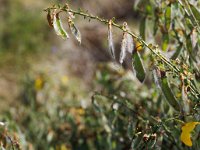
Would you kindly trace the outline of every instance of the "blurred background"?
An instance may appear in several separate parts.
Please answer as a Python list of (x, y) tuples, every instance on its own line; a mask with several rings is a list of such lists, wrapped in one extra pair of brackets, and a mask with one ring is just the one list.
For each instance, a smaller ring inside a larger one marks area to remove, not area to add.
[[(119, 81), (130, 78), (134, 88), (141, 90), (140, 84), (132, 75), (131, 71), (128, 72), (122, 69), (116, 69), (111, 62), (112, 61), (107, 50), (107, 27), (95, 21), (89, 22), (80, 17), (76, 17), (75, 23), (81, 32), (83, 40), (81, 46), (71, 34), (69, 39), (65, 41), (56, 35), (53, 29), (49, 27), (46, 18), (46, 14), (43, 10), (52, 5), (58, 3), (64, 4), (66, 1), (46, 0), (0, 0), (0, 85), (0, 121), (8, 122), (11, 130), (15, 131), (17, 137), (20, 138), (20, 143), (24, 149), (49, 149), (55, 147), (62, 150), (70, 149), (73, 147), (70, 143), (77, 144), (73, 140), (74, 136), (82, 136), (71, 133), (72, 129), (71, 124), (72, 116), (75, 115), (75, 124), (77, 124), (78, 132), (86, 129), (83, 124), (81, 127), (81, 121), (80, 116), (88, 112), (86, 110), (91, 103), (91, 97), (94, 91), (107, 92), (113, 91), (115, 87), (119, 87)], [(70, 3), (72, 7), (76, 9), (80, 7), (96, 15), (109, 19), (115, 16), (119, 23), (123, 23), (123, 21), (127, 21), (132, 31), (138, 32), (138, 15), (133, 12), (133, 0), (86, 0), (75, 0)], [(119, 53), (122, 34), (116, 29), (114, 36), (117, 53)], [(124, 63), (125, 68), (130, 68), (130, 64)], [(149, 95), (141, 93), (144, 98)], [(66, 145), (66, 137), (70, 141)], [(94, 129), (91, 134), (96, 131), (96, 127)], [(86, 132), (91, 139), (90, 133)], [(67, 118), (69, 123), (65, 123)], [(85, 139), (85, 134), (81, 140)], [(82, 141), (78, 141), (80, 146)], [(130, 95), (135, 96), (132, 92)], [(93, 119), (97, 118), (93, 115)], [(63, 140), (65, 143), (63, 147)], [(70, 112), (71, 116), (68, 116)]]
[[(47, 75), (52, 80), (60, 80), (61, 78), (65, 78), (71, 82), (76, 82), (74, 83), (70, 83), (70, 89), (77, 85), (80, 91), (87, 91), (91, 86), (92, 79), (95, 71), (99, 63), (112, 61), (107, 51), (107, 28), (103, 25), (94, 21), (91, 23), (85, 21), (81, 18), (77, 17), (76, 22), (77, 25), (82, 34), (82, 46), (71, 36), (70, 40), (64, 41), (54, 33), (54, 31), (48, 25), (46, 19), (46, 14), (42, 9), (57, 3), (65, 3), (65, 1), (47, 0), (38, 1), (30, 0), (17, 0), (13, 1), (9, 0), (0, 0), (0, 22), (1, 20), (0, 29), (0, 67), (1, 65), (0, 74), (0, 87), (1, 110), (6, 109), (18, 102), (17, 99), (21, 91), (21, 84), (23, 80), (29, 76), (32, 78), (36, 78), (42, 75)], [(108, 1), (104, 0), (98, 0), (96, 1), (90, 0), (86, 2), (81, 0), (71, 1), (71, 4), (75, 8), (82, 8), (94, 14), (108, 18), (116, 17), (116, 19), (120, 22), (131, 20), (134, 24), (131, 24), (133, 30), (137, 30), (137, 22), (132, 21), (133, 19), (137, 21), (137, 15), (134, 15), (133, 10), (133, 2), (129, 1), (125, 3), (119, 0), (112, 0)], [(114, 36), (118, 52), (119, 48), (121, 37), (121, 33), (116, 32)]]
[[(60, 15), (65, 28), (71, 37), (65, 40), (56, 35), (55, 31), (48, 25), (45, 9), (55, 4), (64, 5), (67, 1), (71, 8), (76, 10), (80, 8), (92, 14), (108, 19), (115, 17), (117, 22), (122, 25), (125, 20), (132, 31), (138, 35), (139, 31), (147, 43), (158, 44), (159, 48), (164, 47), (167, 51), (160, 52), (168, 58), (175, 52), (182, 53), (181, 62), (188, 59), (186, 50), (193, 46), (190, 40), (191, 29), (193, 34), (193, 27), (189, 22), (191, 18), (185, 19), (186, 11), (178, 1), (170, 0), (165, 1), (159, 0), (154, 1), (136, 0), (32, 0), (0, 0), (0, 150), (11, 149), (34, 150), (118, 150), (141, 149), (180, 149), (185, 148), (180, 139), (182, 124), (169, 120), (177, 114), (160, 93), (159, 84), (152, 80), (152, 70), (156, 71), (152, 62), (153, 57), (145, 50), (141, 51), (144, 68), (146, 68), (146, 75), (143, 85), (136, 79), (132, 67), (130, 54), (122, 65), (113, 61), (108, 52), (107, 32), (107, 26), (96, 21), (77, 16), (74, 20), (76, 26), (81, 32), (82, 41), (80, 45), (68, 29), (66, 14)], [(179, 76), (175, 77), (172, 73), (170, 83), (176, 97), (180, 101), (184, 97), (189, 102), (183, 90), (180, 94)], [(119, 56), (123, 32), (113, 28), (113, 35), (117, 61)], [(173, 24), (168, 19), (173, 20), (171, 13), (169, 18), (169, 10), (175, 12), (177, 20), (181, 25), (177, 25), (178, 33), (175, 37), (176, 30), (174, 29), (170, 32), (163, 30), (166, 26)], [(184, 38), (190, 39), (185, 43), (190, 47), (178, 48), (179, 38)], [(162, 72), (171, 72), (160, 61), (156, 60)], [(173, 61), (182, 67), (189, 69), (179, 62)], [(199, 119), (199, 109), (194, 116)], [(191, 0), (198, 7), (199, 1)], [(191, 41), (198, 43), (194, 35)], [(189, 34), (182, 34), (184, 29)], [(199, 61), (195, 67), (198, 71)], [(184, 119), (181, 112), (181, 123)], [(196, 148), (199, 145), (198, 135)], [(166, 92), (171, 92), (170, 87)], [(198, 15), (198, 10), (194, 9)]]

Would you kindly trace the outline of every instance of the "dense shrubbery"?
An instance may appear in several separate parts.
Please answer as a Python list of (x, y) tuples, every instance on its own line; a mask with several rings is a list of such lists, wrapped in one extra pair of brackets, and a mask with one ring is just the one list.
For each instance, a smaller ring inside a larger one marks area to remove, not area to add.
[[(22, 2), (20, 1), (3, 0), (1, 3), (2, 7), (0, 21), (1, 21), (0, 30), (1, 34), (0, 35), (0, 46), (1, 52), (4, 51), (16, 53), (31, 52), (41, 51), (42, 50), (48, 46), (47, 43), (49, 30), (47, 30), (42, 17), (34, 12), (38, 10), (33, 10), (28, 8), (24, 8)], [(37, 9), (39, 8), (34, 8)]]
[[(140, 84), (131, 76), (131, 72), (126, 72), (123, 70), (116, 71), (112, 65), (101, 64), (96, 73), (94, 87), (100, 90), (100, 93), (94, 93), (91, 100), (91, 105), (85, 105), (81, 102), (74, 104), (73, 101), (77, 101), (76, 96), (70, 97), (62, 94), (68, 94), (67, 87), (71, 85), (60, 82), (57, 88), (46, 76), (35, 78), (26, 78), (24, 82), (24, 89), (22, 92), (21, 103), (18, 109), (9, 110), (6, 114), (3, 121), (7, 122), (7, 132), (2, 132), (2, 137), (11, 137), (13, 141), (19, 143), (22, 149), (95, 149), (99, 150), (104, 149), (144, 149), (148, 147), (148, 149), (181, 149), (186, 148), (181, 142), (180, 137), (181, 131), (181, 127), (184, 122), (180, 119), (180, 115), (175, 113), (162, 98), (157, 91), (154, 84), (149, 91), (149, 87)], [(194, 149), (198, 147), (199, 141), (193, 141)], [(5, 138), (8, 140), (6, 145), (11, 145), (9, 138)], [(194, 137), (198, 136), (199, 126)], [(194, 116), (198, 118), (198, 113)], [(9, 146), (4, 147), (9, 148)]]
[[(44, 74), (36, 78), (27, 78), (24, 83), (24, 89), (22, 93), (20, 109), (8, 112), (10, 117), (5, 119), (5, 121), (15, 120), (19, 123), (17, 127), (8, 124), (7, 128), (16, 133), (7, 144), (2, 145), (3, 148), (10, 144), (14, 146), (12, 141), (19, 138), (19, 142), (24, 149), (59, 149), (63, 150), (70, 149), (79, 149), (83, 150), (92, 149), (100, 150), (104, 149), (108, 150), (147, 149), (200, 149), (199, 131), (200, 117), (199, 118), (200, 111), (199, 102), (200, 98), (199, 89), (199, 74), (200, 22), (200, 14), (199, 9), (200, 5), (198, 1), (175, 0), (163, 1), (148, 1), (142, 0), (135, 4), (135, 11), (140, 12), (141, 19), (140, 32), (140, 36), (138, 36), (129, 29), (127, 23), (119, 26), (114, 19), (108, 20), (91, 15), (81, 10), (75, 11), (67, 5), (61, 6), (55, 6), (45, 9), (48, 13), (47, 18), (50, 26), (54, 27), (57, 34), (61, 36), (65, 39), (68, 38), (68, 34), (62, 25), (62, 22), (59, 16), (60, 12), (67, 12), (69, 28), (78, 41), (81, 42), (81, 35), (74, 22), (74, 16), (79, 15), (91, 19), (95, 19), (108, 25), (108, 33), (109, 51), (115, 60), (115, 53), (112, 36), (112, 28), (116, 27), (123, 32), (122, 47), (120, 56), (120, 61), (122, 64), (126, 56), (126, 51), (130, 52), (133, 60), (129, 63), (133, 65), (135, 75), (138, 80), (130, 75), (131, 72), (120, 69), (116, 69), (116, 66), (101, 64), (97, 69), (93, 88), (98, 90), (92, 96), (91, 101), (91, 105), (84, 105), (84, 103), (69, 103), (76, 100), (76, 95), (71, 96), (67, 95), (68, 89), (64, 79), (53, 87), (50, 80)], [(1, 137), (0, 141), (4, 141), (5, 137), (10, 137), (6, 132), (1, 132)], [(192, 134), (192, 138), (190, 140), (190, 134)], [(8, 142), (10, 138), (5, 138)]]

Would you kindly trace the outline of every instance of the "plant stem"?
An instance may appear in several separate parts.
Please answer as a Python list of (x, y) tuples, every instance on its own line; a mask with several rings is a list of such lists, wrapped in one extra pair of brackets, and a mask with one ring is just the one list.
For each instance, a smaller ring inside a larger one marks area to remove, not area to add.
[[(128, 30), (126, 30), (123, 26), (118, 24), (113, 21), (112, 20), (112, 25), (117, 28), (124, 32), (126, 32), (136, 39), (137, 40), (146, 47), (155, 55), (163, 62), (174, 72), (179, 76), (180, 76), (180, 69), (171, 62), (170, 61), (170, 60), (161, 54), (160, 55), (160, 51), (155, 48), (150, 44), (149, 44), (143, 40), (140, 36), (138, 36), (132, 32)], [(109, 24), (109, 20), (107, 19), (101, 18), (97, 16), (84, 12), (81, 10), (77, 11), (75, 10), (69, 9), (67, 3), (63, 8), (57, 7), (56, 6), (45, 9), (45, 11), (49, 10), (49, 9), (53, 10), (57, 10), (57, 9), (62, 11), (69, 12), (75, 15), (84, 16), (82, 17), (87, 18), (91, 19), (96, 20), (103, 23), (107, 25)], [(193, 94), (196, 98), (198, 94), (199, 96), (200, 94), (194, 87), (195, 87), (192, 82), (190, 86), (190, 87), (193, 92), (194, 90), (196, 94)]]
[[(113, 21), (112, 20), (112, 25), (117, 28), (123, 31), (124, 32), (126, 32), (136, 39), (145, 46), (154, 54), (160, 58), (164, 63), (171, 67), (171, 69), (177, 73), (180, 71), (177, 67), (173, 65), (170, 61), (154, 49), (142, 39), (138, 36), (130, 31), (127, 30), (123, 28), (123, 26), (118, 24)], [(85, 13), (81, 11), (75, 11), (71, 9), (66, 10), (65, 8), (64, 11), (67, 11), (72, 13), (76, 15), (78, 15), (92, 19), (97, 20), (103, 23), (108, 24), (109, 22), (109, 20), (101, 18), (100, 17)]]

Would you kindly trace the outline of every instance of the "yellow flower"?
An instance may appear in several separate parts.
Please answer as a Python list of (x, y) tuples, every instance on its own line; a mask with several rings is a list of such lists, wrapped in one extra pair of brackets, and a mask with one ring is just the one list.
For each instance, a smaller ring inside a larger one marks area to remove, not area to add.
[(200, 124), (200, 122), (191, 122), (187, 123), (182, 127), (181, 140), (184, 144), (188, 146), (192, 146), (191, 136), (190, 135), (192, 131), (193, 131), (197, 124)]
[(143, 50), (143, 48), (142, 44), (138, 41), (135, 42), (135, 47), (137, 51), (139, 51)]
[(58, 145), (56, 146), (56, 150), (71, 150), (71, 148), (69, 148), (64, 144), (60, 145)]
[(35, 89), (37, 90), (41, 90), (43, 86), (44, 82), (42, 78), (41, 77), (37, 77), (39, 78), (36, 78), (35, 83)]
[(65, 76), (62, 76), (60, 80), (62, 81), (60, 82), (64, 85), (68, 85), (67, 84), (69, 80), (68, 76), (64, 75)]

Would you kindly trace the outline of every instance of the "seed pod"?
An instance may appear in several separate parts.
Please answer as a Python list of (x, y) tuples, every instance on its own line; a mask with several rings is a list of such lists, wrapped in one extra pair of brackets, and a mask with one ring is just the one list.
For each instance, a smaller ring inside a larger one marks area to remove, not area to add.
[[(134, 48), (133, 37), (129, 34), (127, 33), (126, 37), (127, 39), (127, 48), (128, 52), (132, 54)], [(130, 30), (128, 26), (127, 24), (126, 29), (127, 31), (131, 31)]]
[(113, 42), (112, 26), (112, 20), (110, 20), (108, 26), (108, 38), (109, 52), (112, 58), (115, 59), (115, 50)]
[(125, 31), (123, 32), (123, 36), (121, 46), (120, 61), (121, 65), (122, 64), (126, 56), (126, 51), (128, 51), (130, 53), (134, 52), (133, 51), (134, 46), (133, 42), (133, 38), (129, 33), (128, 35), (127, 31), (131, 31), (130, 30), (126, 22), (124, 22), (123, 27)]
[(123, 35), (122, 41), (121, 44), (121, 49), (120, 58), (119, 62), (122, 64), (126, 56), (126, 52), (127, 40), (126, 36), (128, 36), (126, 34), (128, 33), (124, 32)]
[(183, 85), (182, 84), (182, 89), (181, 93), (183, 102), (183, 109), (186, 114), (190, 112), (190, 107), (188, 98), (187, 94), (185, 90), (185, 86)]
[(46, 10), (48, 11), (47, 16), (47, 20), (50, 27), (53, 27), (53, 21), (50, 10)]
[(192, 46), (193, 50), (197, 44), (198, 40), (198, 31), (197, 33), (196, 29), (193, 29), (190, 35)]
[(81, 34), (77, 27), (75, 25), (71, 18), (69, 16), (68, 21), (68, 23), (71, 31), (72, 33), (80, 44), (81, 44)]
[(60, 36), (64, 39), (69, 38), (68, 34), (63, 27), (61, 20), (59, 16), (59, 13), (57, 13), (55, 14), (54, 12), (53, 17), (53, 26), (56, 33), (56, 34)]
[(160, 88), (161, 90), (160, 84), (161, 80), (161, 76), (160, 71), (157, 67), (154, 67), (153, 71), (152, 71), (155, 84), (159, 90)]

